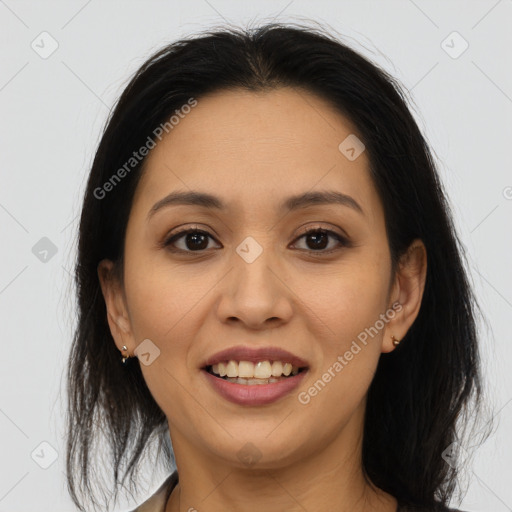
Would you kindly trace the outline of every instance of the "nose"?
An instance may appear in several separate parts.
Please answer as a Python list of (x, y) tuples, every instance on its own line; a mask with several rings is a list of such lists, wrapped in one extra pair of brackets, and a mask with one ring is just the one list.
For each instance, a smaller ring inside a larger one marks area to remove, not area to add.
[(232, 260), (234, 266), (224, 280), (220, 290), (221, 296), (218, 304), (217, 313), (220, 321), (230, 323), (241, 323), (247, 328), (253, 330), (267, 329), (271, 326), (276, 327), (289, 321), (292, 315), (292, 292), (286, 283), (286, 278), (280, 266), (267, 255), (270, 251), (266, 250), (251, 264), (235, 253)]

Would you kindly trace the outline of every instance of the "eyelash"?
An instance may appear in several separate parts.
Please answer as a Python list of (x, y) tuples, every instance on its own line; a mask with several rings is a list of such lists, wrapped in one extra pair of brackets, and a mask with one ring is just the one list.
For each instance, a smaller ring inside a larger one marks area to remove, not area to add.
[[(312, 253), (325, 254), (330, 254), (338, 250), (342, 247), (350, 247), (351, 243), (343, 236), (331, 230), (317, 227), (318, 228), (310, 228), (303, 232), (300, 236), (295, 239), (296, 241), (313, 233), (324, 234), (336, 239), (340, 243), (341, 247), (328, 250), (319, 249), (321, 250), (302, 249)], [(206, 249), (195, 251), (178, 249), (171, 245), (179, 239), (190, 233), (202, 234), (214, 239), (214, 237), (208, 232), (203, 230), (188, 228), (180, 231), (165, 239), (162, 246), (172, 252), (191, 253), (203, 253)]]

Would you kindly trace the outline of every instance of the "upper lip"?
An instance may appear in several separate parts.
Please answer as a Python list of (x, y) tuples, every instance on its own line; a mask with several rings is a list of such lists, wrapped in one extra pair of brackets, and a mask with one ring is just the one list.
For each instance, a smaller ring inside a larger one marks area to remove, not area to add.
[(208, 366), (216, 364), (220, 362), (232, 360), (237, 361), (249, 361), (254, 363), (267, 360), (274, 361), (279, 361), (292, 364), (292, 365), (300, 368), (308, 366), (307, 362), (301, 358), (279, 347), (267, 347), (257, 348), (240, 345), (223, 350), (214, 354), (204, 361), (201, 367), (204, 368)]

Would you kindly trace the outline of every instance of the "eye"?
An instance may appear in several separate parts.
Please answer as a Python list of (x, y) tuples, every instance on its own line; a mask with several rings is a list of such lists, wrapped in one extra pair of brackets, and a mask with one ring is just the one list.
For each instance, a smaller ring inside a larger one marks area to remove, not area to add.
[[(184, 229), (172, 235), (163, 242), (163, 246), (174, 252), (197, 252), (206, 250), (208, 247), (208, 238), (214, 240), (212, 236), (208, 232), (196, 229), (192, 229)], [(174, 247), (177, 241), (184, 238), (184, 247)]]
[[(192, 228), (188, 228), (177, 232), (166, 238), (162, 245), (173, 252), (198, 252), (205, 251), (208, 247), (209, 242), (208, 238), (215, 240), (211, 234), (206, 231)], [(325, 250), (329, 245), (329, 239), (338, 241), (338, 247), (343, 246), (350, 247), (350, 243), (346, 238), (331, 230), (320, 228), (311, 228), (303, 232), (303, 234), (295, 240), (303, 239), (311, 241), (310, 247), (307, 247), (303, 250), (308, 250), (312, 252), (317, 252), (330, 253), (336, 250), (336, 247)], [(183, 243), (182, 247), (176, 247), (176, 243), (183, 238)]]
[(307, 246), (305, 250), (309, 250), (313, 252), (320, 252), (329, 253), (335, 251), (336, 247), (325, 250), (329, 243), (329, 238), (334, 239), (338, 242), (338, 246), (350, 246), (349, 241), (341, 235), (331, 230), (320, 228), (310, 228), (303, 233), (297, 240), (303, 239), (311, 241), (310, 247)]

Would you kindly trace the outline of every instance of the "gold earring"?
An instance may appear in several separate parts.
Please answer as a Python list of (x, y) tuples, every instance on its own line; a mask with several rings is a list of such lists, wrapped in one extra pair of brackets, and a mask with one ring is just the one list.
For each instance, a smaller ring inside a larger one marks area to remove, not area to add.
[(399, 345), (401, 340), (398, 339), (393, 335), (391, 336), (392, 340), (394, 346), (398, 346)]
[[(127, 354), (122, 357), (122, 364), (126, 365), (126, 360), (132, 356), (128, 354)], [(123, 344), (122, 351), (125, 352), (128, 350), (126, 346), (124, 345)]]

